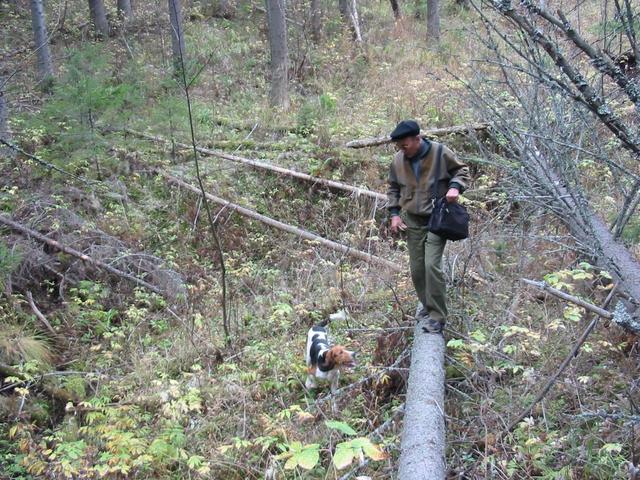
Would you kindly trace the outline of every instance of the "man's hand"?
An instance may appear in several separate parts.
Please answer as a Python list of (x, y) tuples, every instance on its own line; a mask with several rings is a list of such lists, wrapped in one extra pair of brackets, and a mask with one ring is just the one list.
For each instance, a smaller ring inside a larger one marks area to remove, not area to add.
[(406, 230), (407, 226), (399, 215), (395, 215), (391, 217), (391, 231), (393, 235), (398, 234), (399, 231), (403, 231)]
[(453, 203), (457, 202), (460, 195), (459, 190), (456, 188), (449, 188), (449, 189), (446, 194), (446, 199), (448, 203)]

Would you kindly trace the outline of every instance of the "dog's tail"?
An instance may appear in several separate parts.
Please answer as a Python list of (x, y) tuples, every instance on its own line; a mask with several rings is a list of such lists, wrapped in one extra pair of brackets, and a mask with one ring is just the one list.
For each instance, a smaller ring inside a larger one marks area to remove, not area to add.
[(335, 313), (331, 314), (326, 318), (318, 323), (316, 324), (323, 327), (326, 327), (330, 322), (339, 321), (343, 321), (347, 319), (348, 318), (348, 314), (346, 310), (342, 309)]

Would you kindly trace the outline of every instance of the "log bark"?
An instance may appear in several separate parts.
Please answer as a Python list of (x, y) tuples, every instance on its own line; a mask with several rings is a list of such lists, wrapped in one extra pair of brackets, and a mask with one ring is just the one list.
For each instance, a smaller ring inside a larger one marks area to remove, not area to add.
[(398, 476), (399, 480), (444, 480), (446, 475), (444, 394), (445, 386), (444, 356), (445, 344), (443, 335), (426, 333), (422, 329), (422, 323), (417, 322), (415, 329), (408, 383)]
[(596, 265), (610, 273), (622, 290), (626, 291), (633, 299), (636, 304), (640, 304), (640, 263), (623, 244), (615, 239), (614, 235), (604, 222), (592, 208), (582, 193), (576, 188), (569, 187), (560, 175), (556, 173), (553, 165), (537, 148), (529, 148), (526, 154), (526, 173), (530, 172), (535, 176), (540, 193), (548, 195), (555, 200), (553, 210), (569, 229), (585, 253), (593, 258)]
[(394, 17), (395, 20), (400, 20), (401, 18), (401, 13), (398, 0), (390, 0), (392, 10)]
[[(214, 195), (207, 193), (206, 195), (208, 199), (218, 204), (231, 209), (246, 217), (256, 220), (278, 229), (298, 236), (303, 239), (315, 242), (325, 247), (352, 257), (356, 259), (382, 266), (392, 271), (401, 272), (405, 270), (403, 267), (397, 264), (370, 254), (330, 240), (297, 227), (289, 225), (235, 204)], [(189, 190), (201, 196), (201, 190), (181, 179), (159, 170), (155, 172), (165, 178), (168, 182)]]
[(68, 247), (29, 228), (0, 214), (0, 223), (24, 235), (35, 239), (69, 255), (73, 256), (94, 266), (144, 287), (153, 292), (166, 297), (166, 292), (151, 284), (132, 275), (115, 268), (103, 262), (92, 258), (87, 255), (72, 248)]
[[(426, 129), (421, 131), (421, 136), (424, 138), (428, 138), (434, 136), (439, 136), (451, 134), (467, 134), (472, 131), (478, 132), (486, 130), (489, 128), (489, 124), (474, 124), (467, 126), (458, 126), (439, 128)], [(376, 146), (391, 143), (392, 139), (388, 136), (380, 137), (355, 140), (348, 142), (345, 146), (349, 148), (362, 148)]]
[[(387, 196), (384, 194), (334, 181), (320, 178), (263, 162), (200, 147), (196, 147), (199, 153), (236, 162), (251, 166), (255, 168), (266, 170), (324, 187), (329, 189), (347, 192), (357, 197), (363, 196), (371, 198), (383, 204), (387, 201)], [(171, 144), (169, 140), (162, 138), (127, 129), (125, 132), (133, 135), (160, 143)], [(191, 148), (191, 146), (183, 143), (175, 142), (173, 144), (181, 148)]]

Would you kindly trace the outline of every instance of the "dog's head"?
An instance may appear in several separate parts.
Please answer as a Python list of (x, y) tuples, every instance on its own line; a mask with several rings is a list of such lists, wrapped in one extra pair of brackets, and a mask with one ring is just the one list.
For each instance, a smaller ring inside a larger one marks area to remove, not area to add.
[(326, 356), (326, 362), (331, 365), (335, 365), (336, 368), (353, 368), (356, 364), (355, 358), (356, 356), (356, 352), (349, 351), (340, 345), (337, 345), (332, 347), (327, 351)]

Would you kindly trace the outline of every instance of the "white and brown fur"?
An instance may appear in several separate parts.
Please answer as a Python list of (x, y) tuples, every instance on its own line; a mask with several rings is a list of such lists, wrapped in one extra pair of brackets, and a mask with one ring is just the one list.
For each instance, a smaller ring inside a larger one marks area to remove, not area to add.
[(331, 346), (327, 338), (327, 329), (322, 325), (315, 325), (308, 332), (306, 348), (306, 362), (308, 375), (305, 384), (308, 389), (317, 388), (316, 379), (329, 381), (331, 386), (331, 392), (334, 393), (338, 388), (338, 383), (341, 369), (355, 367), (355, 352), (347, 350), (344, 346), (338, 345)]

